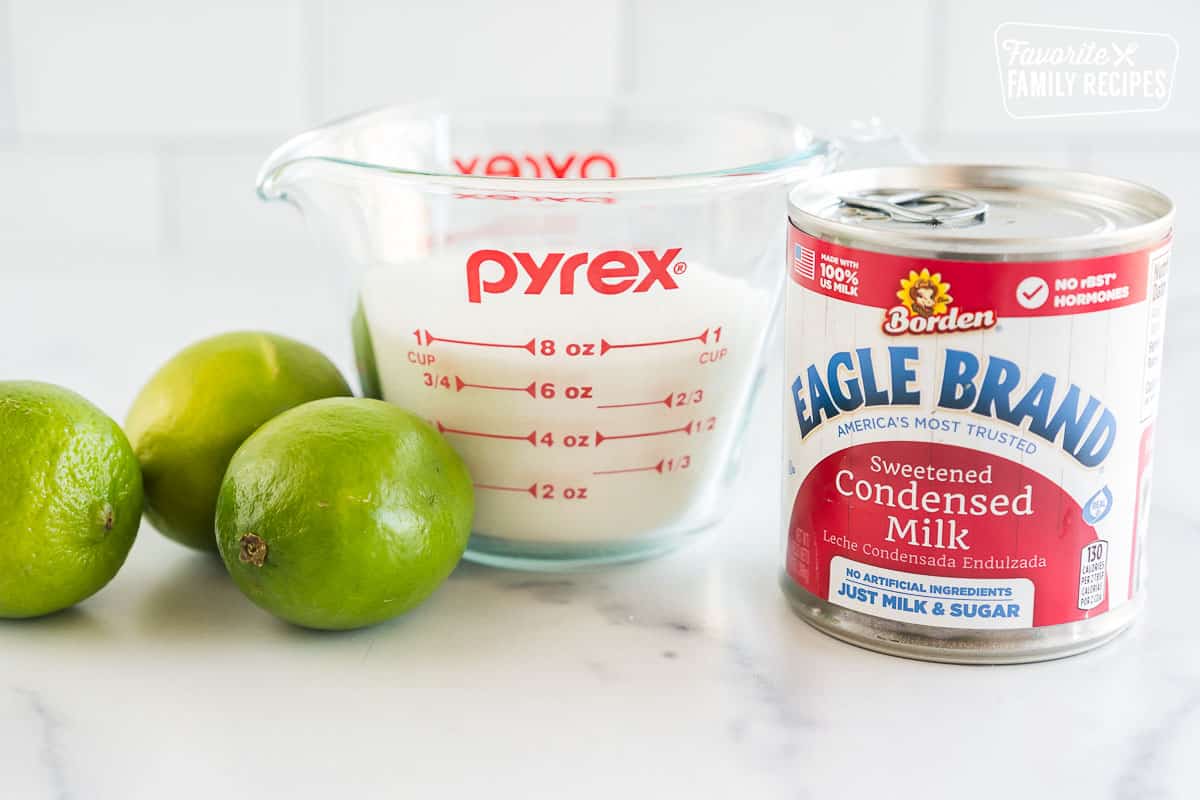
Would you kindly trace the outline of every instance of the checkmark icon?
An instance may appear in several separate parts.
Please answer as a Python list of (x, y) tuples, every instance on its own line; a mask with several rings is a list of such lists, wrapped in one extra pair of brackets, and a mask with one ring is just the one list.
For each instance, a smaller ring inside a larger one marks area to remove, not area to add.
[(1019, 283), (1016, 290), (1016, 299), (1022, 307), (1030, 310), (1039, 308), (1046, 302), (1050, 293), (1048, 283), (1039, 276), (1028, 276)]

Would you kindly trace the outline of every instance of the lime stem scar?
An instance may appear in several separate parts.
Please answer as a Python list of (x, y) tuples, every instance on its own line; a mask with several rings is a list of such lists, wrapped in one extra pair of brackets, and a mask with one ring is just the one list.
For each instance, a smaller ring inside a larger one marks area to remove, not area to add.
[(261, 568), (265, 563), (268, 552), (268, 545), (262, 538), (253, 533), (246, 533), (239, 539), (239, 562), (248, 563)]

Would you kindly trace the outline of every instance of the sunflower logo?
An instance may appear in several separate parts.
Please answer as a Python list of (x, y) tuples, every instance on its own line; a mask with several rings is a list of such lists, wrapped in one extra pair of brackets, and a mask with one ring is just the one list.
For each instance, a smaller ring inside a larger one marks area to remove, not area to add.
[(927, 317), (946, 314), (953, 299), (948, 293), (951, 284), (942, 282), (940, 273), (932, 273), (926, 268), (918, 272), (910, 271), (909, 276), (900, 280), (901, 287), (896, 295), (912, 316)]

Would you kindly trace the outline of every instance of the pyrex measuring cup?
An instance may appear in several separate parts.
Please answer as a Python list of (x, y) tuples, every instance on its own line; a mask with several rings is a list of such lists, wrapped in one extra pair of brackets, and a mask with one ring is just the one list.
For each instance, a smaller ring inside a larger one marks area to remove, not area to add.
[(399, 106), (368, 112), (294, 138), (273, 154), (259, 173), (259, 195), (297, 204), (326, 245), (345, 292), (363, 390), (428, 418), (464, 456), (476, 484), (477, 512), (468, 558), (508, 566), (545, 566), (627, 560), (660, 552), (715, 521), (725, 506), (740, 436), (782, 284), (786, 187), (832, 169), (834, 148), (789, 118), (763, 113), (609, 102), (542, 106)]

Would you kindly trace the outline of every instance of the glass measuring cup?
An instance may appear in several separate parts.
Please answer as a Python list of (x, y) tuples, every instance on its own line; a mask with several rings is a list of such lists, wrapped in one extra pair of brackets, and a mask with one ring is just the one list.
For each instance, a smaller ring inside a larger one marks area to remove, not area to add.
[(716, 521), (727, 504), (738, 448), (784, 276), (785, 195), (790, 184), (832, 170), (837, 148), (787, 117), (767, 113), (609, 101), (542, 104), (418, 105), (372, 110), (296, 137), (279, 148), (259, 171), (259, 196), (298, 205), (328, 252), (344, 294), (364, 393), (396, 403), (430, 420), (464, 456), (475, 482), (477, 509), (468, 558), (497, 565), (538, 568), (630, 560), (661, 552)]

